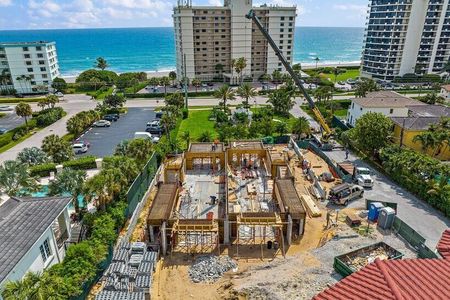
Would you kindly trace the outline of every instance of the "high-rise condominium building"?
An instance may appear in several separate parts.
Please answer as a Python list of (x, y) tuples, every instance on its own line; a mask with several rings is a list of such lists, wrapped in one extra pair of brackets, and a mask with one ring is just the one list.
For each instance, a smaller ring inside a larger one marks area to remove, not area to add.
[(55, 42), (46, 42), (41, 41), (37, 42), (0, 43), (0, 73), (10, 75), (8, 79), (3, 80), (2, 85), (6, 83), (8, 88), (13, 88), (19, 93), (32, 93), (43, 92), (48, 90), (53, 80), (60, 75)]
[(449, 0), (371, 0), (369, 5), (367, 26), (365, 36), (365, 44), (362, 57), (362, 76), (376, 78), (384, 80), (393, 80), (395, 77), (410, 73), (422, 74), (440, 72), (449, 59), (450, 51), (450, 15)]
[[(284, 72), (284, 68), (266, 40), (253, 22), (245, 17), (252, 8), (290, 63), (293, 59), (296, 7), (283, 7), (263, 5), (259, 7), (252, 7), (252, 0), (224, 0), (224, 6), (192, 6), (191, 0), (180, 0), (173, 11), (176, 49), (177, 71), (178, 78), (184, 78), (184, 68), (187, 76), (191, 80), (195, 78), (207, 81), (215, 79), (223, 79), (232, 83), (238, 83), (238, 77), (250, 77), (256, 80), (264, 74), (272, 74), (275, 69)], [(232, 62), (242, 57), (246, 59), (247, 66), (241, 74), (237, 74), (232, 66)]]

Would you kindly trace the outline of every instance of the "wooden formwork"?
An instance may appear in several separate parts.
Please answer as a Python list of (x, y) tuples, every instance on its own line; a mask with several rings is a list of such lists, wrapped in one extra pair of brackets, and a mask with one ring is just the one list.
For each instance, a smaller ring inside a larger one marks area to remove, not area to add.
[(219, 228), (217, 220), (193, 219), (177, 219), (172, 227), (171, 235), (172, 243), (172, 252), (201, 253), (211, 252), (217, 249), (220, 253), (219, 238)]

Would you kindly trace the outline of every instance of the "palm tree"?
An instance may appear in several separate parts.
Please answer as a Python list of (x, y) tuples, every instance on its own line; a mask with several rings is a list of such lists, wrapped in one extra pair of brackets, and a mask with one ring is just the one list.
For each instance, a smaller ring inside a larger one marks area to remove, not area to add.
[(287, 133), (288, 131), (288, 127), (286, 123), (286, 122), (281, 121), (283, 122), (277, 122), (276, 124), (275, 131), (281, 136)]
[(170, 78), (166, 76), (162, 76), (164, 77), (161, 77), (160, 82), (160, 84), (164, 86), (164, 92), (166, 95), (167, 91), (167, 86), (170, 85)]
[(26, 75), (23, 75), (21, 76), (16, 77), (16, 81), (18, 81), (20, 86), (21, 92), (22, 94), (23, 92), (23, 88), (22, 84), (23, 78), (21, 77)]
[(292, 127), (292, 133), (297, 135), (299, 138), (302, 134), (304, 135), (308, 135), (312, 132), (311, 131), (310, 125), (308, 121), (305, 117), (300, 117), (296, 119)]
[(96, 60), (96, 62), (94, 66), (94, 67), (98, 68), (102, 70), (104, 70), (109, 67), (109, 66), (106, 60), (102, 57), (98, 57)]
[(44, 289), (40, 289), (41, 275), (32, 272), (28, 272), (21, 280), (7, 282), (1, 294), (4, 300), (19, 300), (42, 299), (48, 298), (42, 294), (43, 290)]
[(336, 84), (338, 75), (342, 74), (343, 72), (343, 70), (339, 69), (341, 68), (336, 67), (334, 69), (333, 67), (334, 83), (335, 84)]
[(202, 132), (199, 137), (199, 139), (198, 137), (199, 142), (211, 142), (212, 140), (212, 136), (211, 132), (207, 130), (207, 131)]
[(9, 160), (5, 161), (3, 165), (0, 165), (0, 189), (10, 196), (14, 196), (23, 193), (36, 190), (37, 186), (36, 183), (35, 178), (31, 176), (28, 169), (28, 165), (18, 161)]
[(31, 106), (27, 103), (21, 102), (16, 106), (15, 110), (16, 114), (21, 117), (24, 117), (26, 125), (27, 129), (28, 127), (28, 122), (27, 118), (32, 115), (32, 111)]
[(245, 58), (243, 57), (241, 57), (236, 60), (234, 65), (235, 69), (239, 76), (239, 81), (241, 85), (243, 81), (243, 71), (246, 67), (247, 66), (247, 62)]
[(172, 145), (171, 141), (170, 132), (171, 128), (173, 127), (176, 122), (178, 115), (179, 111), (178, 108), (172, 105), (170, 105), (163, 108), (164, 113), (161, 119), (161, 124), (163, 127), (165, 131), (167, 139), (167, 140), (171, 146)]
[(22, 75), (24, 76), (25, 83), (28, 85), (29, 83), (29, 87), (28, 92), (30, 93), (32, 92), (31, 79), (32, 79), (31, 76)]
[(282, 78), (282, 75), (280, 71), (278, 70), (274, 70), (272, 74), (272, 80), (275, 84), (276, 85), (276, 89), (278, 88), (278, 84), (279, 84)]
[(110, 182), (110, 176), (105, 176), (106, 170), (105, 170), (100, 173), (87, 180), (84, 185), (83, 192), (84, 197), (88, 203), (89, 202), (95, 199), (96, 201), (96, 207), (104, 212), (106, 209), (106, 205), (113, 200), (113, 195), (109, 192), (113, 189), (114, 181)]
[(189, 131), (185, 131), (181, 133), (181, 136), (180, 136), (183, 141), (185, 141), (186, 145), (186, 149), (188, 149), (190, 142), (190, 133)]
[(196, 78), (195, 77), (192, 81), (192, 84), (195, 88), (196, 94), (198, 91), (198, 87), (200, 87), (202, 82), (200, 82), (202, 81)]
[[(139, 167), (135, 159), (132, 158), (128, 156), (111, 156), (107, 161), (104, 161), (104, 169), (111, 169), (113, 168), (120, 169), (122, 172), (126, 177), (130, 183), (134, 180), (139, 173)], [(150, 152), (146, 154), (151, 156), (152, 152)], [(128, 147), (125, 151), (125, 155), (127, 151), (128, 153)]]
[(300, 63), (296, 63), (298, 64), (294, 64), (292, 67), (292, 68), (297, 75), (301, 77), (301, 72), (302, 68)]
[(46, 101), (50, 108), (54, 108), (55, 106), (55, 104), (59, 103), (59, 98), (55, 95), (51, 94), (46, 97)]
[(171, 71), (170, 73), (169, 71), (169, 78), (172, 82), (172, 84), (173, 86), (175, 79), (176, 81), (177, 75), (175, 71)]
[(316, 64), (316, 71), (318, 68), (318, 64), (320, 60), (319, 56), (318, 58), (317, 56), (314, 60)]
[(49, 194), (52, 196), (63, 196), (69, 193), (72, 197), (72, 201), (74, 202), (74, 206), (76, 213), (79, 213), (79, 203), (78, 198), (82, 193), (83, 189), (83, 185), (87, 175), (84, 170), (75, 170), (68, 168), (64, 168), (64, 170), (56, 175), (55, 180), (50, 182), (49, 187)]
[(248, 111), (249, 107), (250, 109), (249, 100), (252, 99), (257, 96), (258, 93), (257, 93), (256, 89), (251, 86), (250, 84), (246, 83), (244, 84), (243, 84), (239, 87), (237, 92), (239, 96), (243, 99), (245, 99), (243, 102), (244, 106)]
[(226, 112), (227, 106), (227, 101), (230, 100), (235, 100), (235, 92), (227, 85), (222, 85), (215, 93), (215, 97), (221, 100), (223, 100), (222, 101), (224, 112)]
[(154, 88), (159, 84), (160, 80), (158, 78), (154, 77), (152, 77), (151, 79), (150, 77), (149, 84)]

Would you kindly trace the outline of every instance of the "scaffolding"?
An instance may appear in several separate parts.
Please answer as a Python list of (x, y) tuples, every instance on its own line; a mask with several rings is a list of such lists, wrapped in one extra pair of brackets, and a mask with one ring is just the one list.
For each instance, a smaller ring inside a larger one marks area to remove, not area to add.
[(197, 253), (205, 253), (212, 252), (217, 249), (220, 255), (219, 234), (219, 229), (218, 222), (214, 220), (196, 219), (192, 220), (184, 219), (177, 219), (173, 225), (171, 234), (172, 246), (172, 252)]

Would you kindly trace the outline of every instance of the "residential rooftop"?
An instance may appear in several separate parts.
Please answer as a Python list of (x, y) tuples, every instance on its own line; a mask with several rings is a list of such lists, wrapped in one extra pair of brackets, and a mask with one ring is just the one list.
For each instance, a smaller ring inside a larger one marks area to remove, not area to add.
[(397, 125), (406, 130), (418, 130), (416, 131), (426, 130), (432, 125), (438, 124), (441, 120), (441, 118), (439, 117), (391, 117), (391, 120)]
[(378, 91), (376, 92), (371, 92), (366, 95), (366, 97), (360, 98), (354, 98), (353, 102), (363, 107), (370, 108), (401, 108), (409, 106), (413, 106), (426, 105), (426, 104), (421, 102), (404, 96), (392, 91)]
[(54, 42), (46, 41), (31, 41), (29, 42), (0, 42), (0, 47), (15, 47), (34, 46), (43, 46), (51, 44), (57, 44), (53, 41)]
[(391, 299), (447, 299), (450, 292), (450, 260), (446, 259), (415, 259), (393, 260), (382, 260), (376, 259), (375, 262), (348, 276), (329, 288), (314, 297), (313, 300), (350, 299), (384, 300)]
[(448, 230), (445, 230), (436, 248), (443, 258), (450, 260), (450, 229), (446, 229)]
[(31, 198), (19, 198), (13, 197), (0, 206), (0, 282), (2, 282), (30, 249), (52, 224), (55, 220), (71, 202), (71, 197), (53, 197)]
[(450, 117), (450, 108), (446, 106), (440, 105), (415, 105), (411, 106), (408, 106), (410, 116), (421, 117)]

